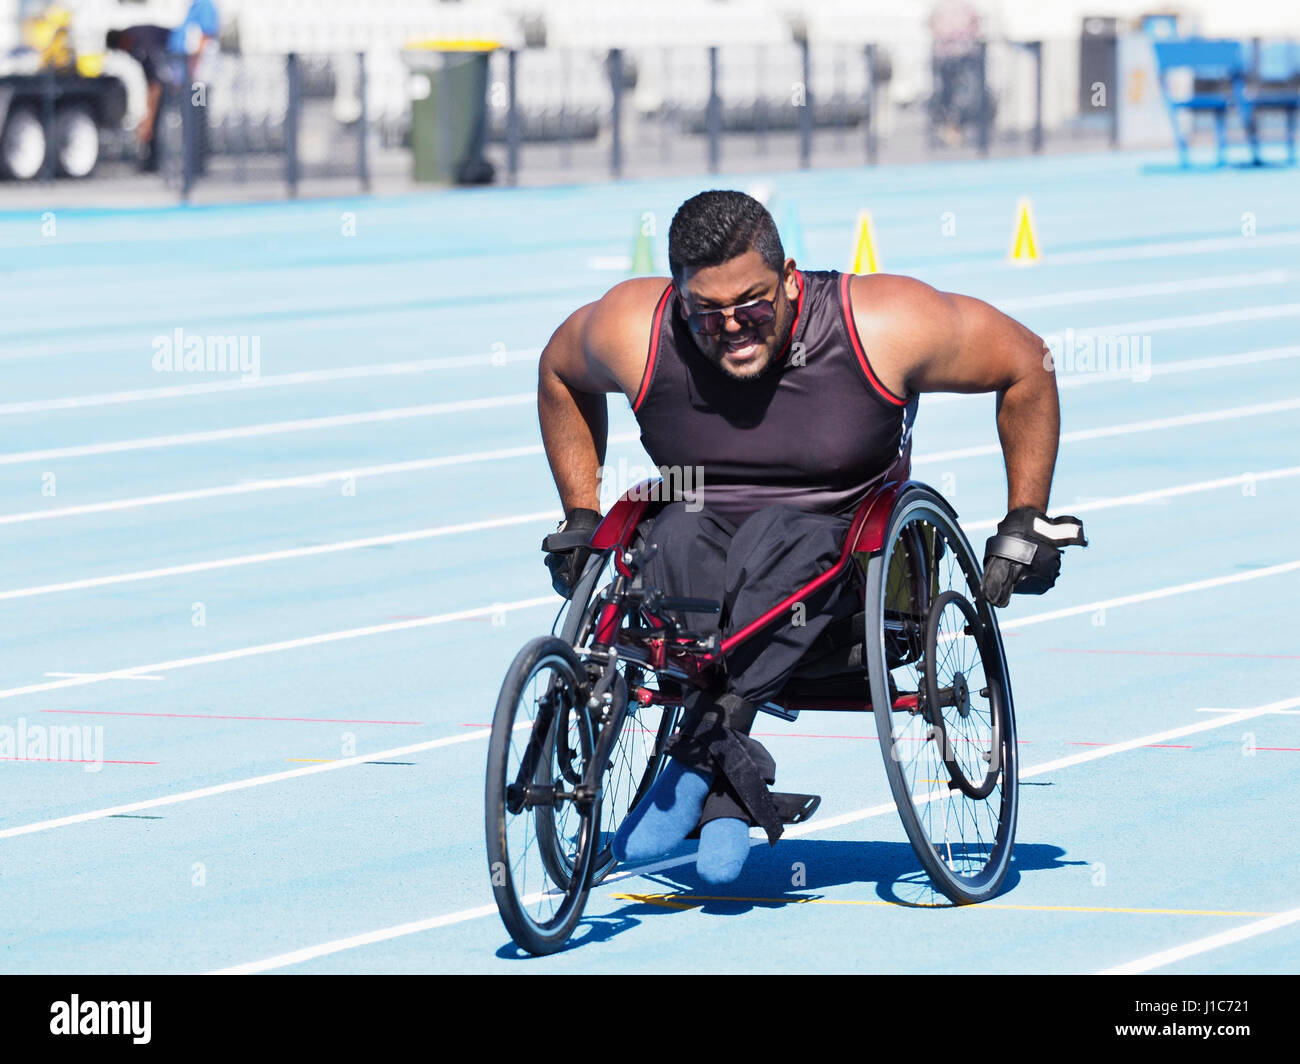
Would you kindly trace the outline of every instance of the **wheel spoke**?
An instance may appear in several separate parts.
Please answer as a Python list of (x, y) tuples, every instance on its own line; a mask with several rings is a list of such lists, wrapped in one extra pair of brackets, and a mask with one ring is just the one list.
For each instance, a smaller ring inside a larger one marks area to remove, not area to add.
[[(960, 530), (927, 489), (911, 489), (897, 504), (883, 551), (872, 559), (868, 587), (884, 590), (875, 606), (887, 622), (916, 597), (926, 597), (930, 629), (904, 626), (896, 643), (904, 653), (889, 674), (899, 689), (916, 689), (934, 724), (928, 726), (922, 713), (891, 713), (889, 729), (880, 728), (890, 779), (905, 827), (935, 886), (955, 901), (980, 900), (995, 893), (1007, 870), (1015, 819), (1014, 753), (1004, 729), (1014, 738), (1009, 693), (1001, 688), (1001, 641), (978, 615), (992, 618), (992, 609), (978, 599), (979, 565)], [(996, 774), (984, 756), (993, 752), (995, 742), (999, 744)], [(873, 684), (873, 702), (881, 703), (880, 685)], [(996, 668), (985, 658), (997, 654)]]

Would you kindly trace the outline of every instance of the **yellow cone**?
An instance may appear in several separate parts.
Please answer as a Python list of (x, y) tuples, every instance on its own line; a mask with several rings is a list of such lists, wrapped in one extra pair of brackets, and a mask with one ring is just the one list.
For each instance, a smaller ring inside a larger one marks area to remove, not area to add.
[(866, 274), (880, 272), (880, 264), (877, 256), (875, 235), (870, 211), (862, 210), (858, 217), (853, 253), (850, 266), (850, 272), (856, 274)]
[(1039, 261), (1041, 257), (1038, 239), (1036, 233), (1031, 206), (1028, 198), (1022, 198), (1018, 205), (1014, 234), (1008, 258), (1013, 263), (1027, 265)]

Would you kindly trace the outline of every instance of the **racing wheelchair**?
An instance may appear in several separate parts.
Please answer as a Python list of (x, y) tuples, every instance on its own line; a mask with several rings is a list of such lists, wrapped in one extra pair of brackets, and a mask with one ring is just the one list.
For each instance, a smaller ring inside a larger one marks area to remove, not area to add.
[[(997, 895), (1010, 865), (1018, 808), (1016, 729), (1006, 659), (994, 609), (979, 593), (982, 569), (949, 504), (932, 488), (910, 479), (906, 457), (857, 508), (836, 563), (750, 624), (726, 637), (685, 630), (674, 617), (719, 611), (721, 604), (666, 596), (641, 580), (641, 570), (655, 548), (644, 536), (656, 511), (655, 481), (645, 481), (615, 502), (591, 538), (592, 554), (550, 636), (537, 637), (520, 650), (507, 672), (493, 718), (487, 766), (485, 822), (490, 877), (501, 918), (516, 944), (536, 956), (562, 949), (582, 915), (588, 894), (617, 864), (610, 846), (624, 818), (648, 791), (665, 762), (664, 745), (681, 718), (684, 695), (692, 688), (712, 688), (733, 647), (789, 616), (794, 605), (830, 580), (851, 578), (857, 565), (865, 591), (863, 612), (834, 625), (793, 671), (783, 691), (760, 709), (790, 722), (811, 710), (872, 712), (892, 796), (916, 856), (934, 888), (958, 905), (980, 902)], [(798, 823), (815, 811), (815, 799), (783, 819)]]

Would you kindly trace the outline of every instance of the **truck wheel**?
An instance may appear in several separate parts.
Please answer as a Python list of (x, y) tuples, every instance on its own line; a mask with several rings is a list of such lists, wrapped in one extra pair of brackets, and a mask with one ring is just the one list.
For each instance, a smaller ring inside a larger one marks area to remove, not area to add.
[(73, 103), (60, 108), (56, 115), (56, 161), (59, 174), (75, 178), (85, 178), (92, 172), (98, 160), (100, 149), (99, 131), (92, 112), (85, 103)]
[(44, 162), (46, 150), (46, 138), (43, 124), (35, 108), (25, 105), (12, 107), (0, 138), (0, 170), (6, 176), (19, 180), (30, 180), (39, 174)]

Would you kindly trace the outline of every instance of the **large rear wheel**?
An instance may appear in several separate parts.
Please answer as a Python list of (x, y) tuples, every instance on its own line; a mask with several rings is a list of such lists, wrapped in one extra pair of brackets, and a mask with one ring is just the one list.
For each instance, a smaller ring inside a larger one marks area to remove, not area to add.
[(985, 901), (998, 893), (1009, 869), (1018, 809), (1016, 730), (1005, 656), (993, 608), (979, 595), (980, 565), (947, 503), (930, 488), (913, 484), (897, 498), (880, 551), (869, 558), (866, 585), (866, 658), (877, 730), (893, 798), (912, 846), (935, 889), (957, 904)]

